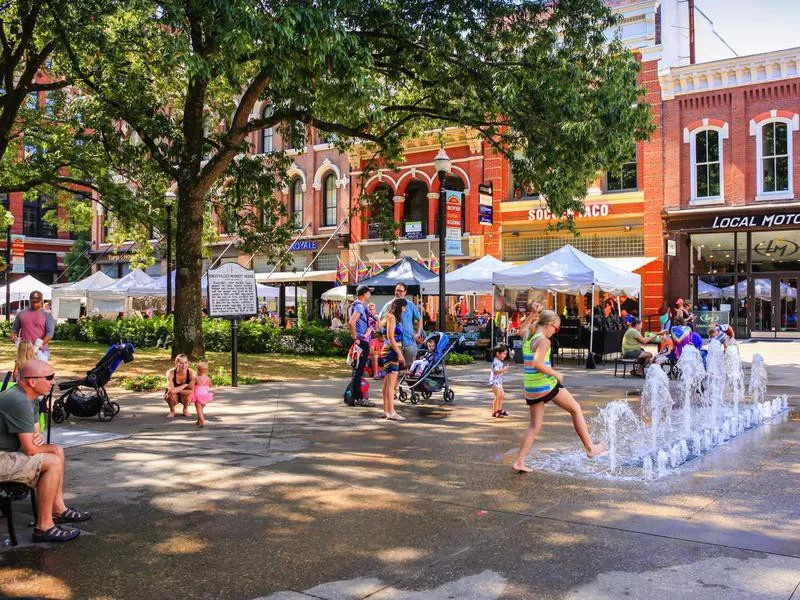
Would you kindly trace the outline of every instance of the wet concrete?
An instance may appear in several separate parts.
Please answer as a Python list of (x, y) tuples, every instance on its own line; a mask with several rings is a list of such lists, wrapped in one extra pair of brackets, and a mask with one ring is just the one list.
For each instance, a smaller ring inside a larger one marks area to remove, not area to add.
[[(110, 425), (91, 420), (65, 423), (64, 431), (112, 432), (126, 437), (68, 449), (68, 503), (96, 512), (79, 541), (61, 546), (34, 546), (30, 541), (28, 504), (14, 505), (21, 547), (0, 549), (0, 596), (60, 598), (269, 598), (273, 600), (361, 598), (388, 599), (491, 598), (553, 599), (800, 598), (800, 441), (800, 413), (752, 431), (655, 484), (579, 478), (549, 473), (517, 476), (509, 468), (528, 417), (517, 392), (519, 372), (507, 376), (509, 419), (491, 419), (486, 364), (452, 369), (457, 397), (454, 406), (398, 406), (408, 422), (385, 422), (380, 409), (346, 408), (340, 401), (344, 381), (272, 384), (221, 391), (208, 409), (208, 426), (199, 430), (190, 419), (165, 420), (166, 407), (156, 394), (114, 394), (124, 408)], [(567, 365), (567, 382), (589, 415), (609, 400), (638, 394), (642, 380), (614, 378), (607, 367), (591, 372)], [(579, 446), (567, 415), (548, 405), (543, 430), (533, 452)], [(769, 367), (773, 391), (797, 392), (792, 384), (800, 372), (792, 363)], [(800, 346), (784, 344), (784, 356)], [(379, 396), (379, 382), (373, 382), (373, 399)], [(800, 396), (791, 396), (790, 405), (800, 406)]]

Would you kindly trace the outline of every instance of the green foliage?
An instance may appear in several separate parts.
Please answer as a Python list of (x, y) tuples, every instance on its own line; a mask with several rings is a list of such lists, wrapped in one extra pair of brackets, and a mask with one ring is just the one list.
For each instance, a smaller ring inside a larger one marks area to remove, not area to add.
[[(259, 250), (276, 263), (292, 232), (276, 194), (293, 159), (286, 145), (262, 156), (250, 156), (249, 136), (269, 126), (293, 141), (315, 130), (337, 136), (336, 146), (342, 150), (357, 144), (365, 157), (364, 178), (378, 167), (392, 167), (402, 157), (403, 141), (423, 132), (450, 127), (464, 127), (513, 162), (515, 180), (540, 190), (557, 216), (579, 208), (588, 184), (600, 170), (616, 166), (653, 130), (643, 90), (636, 86), (637, 61), (618, 39), (605, 37), (619, 22), (601, 0), (465, 0), (457, 3), (440, 0), (338, 0), (334, 2), (242, 2), (238, 0), (142, 0), (127, 3), (99, 2), (97, 12), (87, 19), (82, 0), (52, 10), (62, 61), (85, 96), (82, 109), (92, 140), (101, 141), (107, 163), (133, 186), (127, 197), (110, 198), (115, 210), (138, 222), (163, 215), (163, 194), (173, 181), (178, 185), (176, 256), (179, 276), (186, 281), (176, 295), (176, 346), (180, 352), (201, 354), (203, 342), (197, 286), (190, 285), (201, 277), (202, 233), (209, 203), (230, 234), (240, 236), (246, 249)], [(376, 222), (391, 245), (395, 235), (387, 206), (376, 207)]]
[[(345, 355), (352, 341), (348, 333), (341, 330), (335, 331), (315, 325), (284, 330), (275, 327), (270, 323), (251, 320), (239, 322), (239, 351), (246, 353), (280, 353), (325, 356)], [(55, 339), (103, 343), (108, 344), (125, 341), (142, 348), (167, 348), (173, 345), (173, 321), (171, 316), (156, 316), (150, 319), (128, 318), (114, 320), (85, 318), (76, 323), (61, 323), (56, 326)], [(203, 319), (203, 331), (208, 351), (231, 352), (231, 322), (221, 319)], [(0, 336), (3, 329), (4, 320), (0, 325)]]
[[(215, 373), (210, 374), (212, 382), (215, 386), (228, 386), (232, 385), (232, 376), (226, 371), (224, 367), (220, 366)], [(260, 382), (257, 378), (249, 376), (238, 375), (237, 381), (241, 385), (245, 385), (254, 384)]]
[(143, 392), (166, 389), (167, 384), (165, 376), (161, 375), (141, 375), (132, 378), (126, 377), (121, 380), (121, 386), (125, 389), (139, 392)]
[(11, 321), (5, 321), (5, 315), (2, 315), (0, 322), (0, 338), (5, 339), (10, 338)]
[(465, 365), (474, 363), (474, 359), (472, 355), (464, 353), (459, 353), (451, 352), (446, 356), (445, 360), (448, 365)]
[(90, 271), (91, 263), (88, 252), (91, 247), (90, 243), (87, 238), (82, 236), (77, 238), (72, 246), (64, 257), (65, 269), (68, 281), (75, 282), (89, 275)]

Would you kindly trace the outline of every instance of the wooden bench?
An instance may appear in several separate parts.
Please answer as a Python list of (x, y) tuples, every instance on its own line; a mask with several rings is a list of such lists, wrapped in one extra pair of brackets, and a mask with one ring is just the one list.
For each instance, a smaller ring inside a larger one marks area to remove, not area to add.
[(614, 365), (614, 376), (617, 377), (618, 375), (618, 370), (621, 365), (622, 369), (622, 378), (626, 377), (628, 365), (631, 365), (631, 371), (635, 370), (636, 365), (641, 361), (637, 358), (620, 358), (615, 358)]
[(14, 547), (18, 545), (13, 519), (12, 502), (25, 499), (30, 492), (31, 503), (33, 514), (33, 523), (35, 524), (37, 513), (36, 495), (35, 490), (22, 483), (14, 482), (0, 482), (0, 511), (6, 519), (8, 529), (10, 545)]

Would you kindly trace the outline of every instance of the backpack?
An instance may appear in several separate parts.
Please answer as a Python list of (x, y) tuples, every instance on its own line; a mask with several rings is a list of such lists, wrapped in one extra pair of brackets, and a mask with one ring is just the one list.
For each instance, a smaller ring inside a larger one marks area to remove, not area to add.
[[(344, 393), (344, 403), (349, 406), (355, 406), (355, 401), (353, 397), (353, 392), (352, 387), (353, 383), (351, 379)], [(369, 387), (369, 382), (366, 378), (362, 377), (361, 380), (361, 400), (364, 401), (368, 400)]]

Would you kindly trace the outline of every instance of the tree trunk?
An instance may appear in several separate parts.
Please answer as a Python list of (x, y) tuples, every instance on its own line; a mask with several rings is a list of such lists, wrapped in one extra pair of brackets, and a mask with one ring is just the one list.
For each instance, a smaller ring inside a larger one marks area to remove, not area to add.
[(202, 242), (204, 207), (204, 195), (191, 187), (179, 185), (178, 196), (176, 239), (176, 272), (173, 358), (178, 354), (186, 354), (192, 361), (204, 356), (204, 344), (202, 328), (202, 306), (203, 300), (201, 291), (202, 263)]

